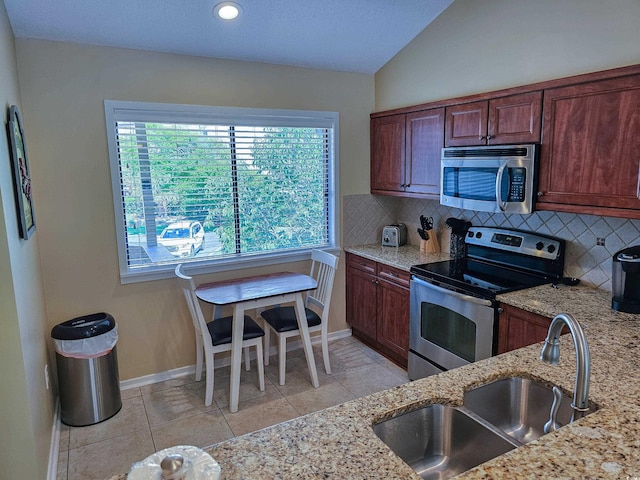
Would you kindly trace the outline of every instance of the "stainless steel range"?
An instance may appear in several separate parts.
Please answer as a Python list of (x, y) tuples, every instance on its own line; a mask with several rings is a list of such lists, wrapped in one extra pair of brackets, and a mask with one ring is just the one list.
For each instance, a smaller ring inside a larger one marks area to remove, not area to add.
[(465, 239), (466, 255), (459, 259), (418, 265), (411, 267), (410, 344), (408, 367), (409, 379), (414, 380), (496, 355), (497, 323), (499, 311), (495, 298), (497, 294), (560, 281), (564, 270), (565, 243), (563, 239), (517, 230), (486, 227), (471, 227)]

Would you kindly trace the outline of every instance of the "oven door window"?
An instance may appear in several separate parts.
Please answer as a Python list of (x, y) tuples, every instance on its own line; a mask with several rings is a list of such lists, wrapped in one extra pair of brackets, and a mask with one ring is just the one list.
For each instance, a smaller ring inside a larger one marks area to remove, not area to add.
[(472, 321), (464, 316), (452, 310), (427, 302), (421, 302), (421, 337), (430, 342), (448, 351), (469, 362), (474, 362), (476, 358), (476, 324)]

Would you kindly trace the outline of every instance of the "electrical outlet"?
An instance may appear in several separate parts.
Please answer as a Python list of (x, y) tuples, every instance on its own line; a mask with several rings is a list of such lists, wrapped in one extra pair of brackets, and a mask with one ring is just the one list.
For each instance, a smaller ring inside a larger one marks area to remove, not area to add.
[(50, 386), (49, 370), (48, 365), (49, 364), (45, 364), (44, 370), (45, 382), (46, 389), (49, 390)]
[(597, 237), (596, 241), (596, 245), (599, 246), (605, 246), (605, 241), (606, 239), (601, 237)]

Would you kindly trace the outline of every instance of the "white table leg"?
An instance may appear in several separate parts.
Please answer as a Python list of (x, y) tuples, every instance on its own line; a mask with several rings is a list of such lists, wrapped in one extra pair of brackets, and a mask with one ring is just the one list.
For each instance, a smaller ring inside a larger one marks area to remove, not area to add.
[(319, 385), (315, 361), (312, 349), (304, 305), (301, 293), (296, 294), (295, 309), (299, 328), (305, 354), (311, 378), (311, 382), (314, 387), (318, 389)]
[(241, 304), (236, 304), (233, 313), (232, 339), (231, 362), (229, 408), (231, 413), (238, 412), (239, 392), (241, 362), (243, 335), (244, 311), (244, 306)]

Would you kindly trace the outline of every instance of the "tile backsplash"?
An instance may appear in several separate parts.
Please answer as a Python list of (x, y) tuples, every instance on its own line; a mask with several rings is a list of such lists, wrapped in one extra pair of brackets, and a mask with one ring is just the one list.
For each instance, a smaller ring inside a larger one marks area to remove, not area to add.
[(525, 230), (554, 236), (564, 239), (567, 243), (565, 266), (565, 275), (579, 278), (585, 284), (611, 291), (612, 255), (620, 249), (640, 243), (640, 220), (544, 211), (537, 211), (529, 215), (507, 214), (496, 214), (457, 209), (443, 206), (436, 200), (428, 200), (392, 197), (363, 194), (343, 197), (343, 246), (380, 243), (382, 230), (385, 225), (402, 222), (408, 226), (408, 243), (418, 245), (420, 238), (417, 232), (420, 215), (433, 217), (443, 251), (448, 251), (448, 229), (444, 222), (449, 217), (461, 218), (469, 221), (474, 225), (502, 227)]

